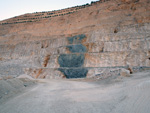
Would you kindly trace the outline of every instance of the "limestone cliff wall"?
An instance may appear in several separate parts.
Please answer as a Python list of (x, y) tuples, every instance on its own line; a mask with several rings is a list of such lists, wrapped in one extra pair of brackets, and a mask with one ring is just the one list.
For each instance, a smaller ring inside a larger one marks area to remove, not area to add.
[(14, 76), (19, 75), (25, 73), (30, 75), (35, 78), (61, 78), (65, 77), (70, 78), (93, 77), (97, 76), (102, 77), (106, 77), (115, 75), (119, 75), (123, 69), (127, 69), (133, 72), (142, 70), (150, 68), (150, 5), (149, 0), (118, 0), (114, 1), (107, 1), (102, 3), (98, 2), (90, 7), (84, 8), (79, 11), (72, 14), (58, 17), (54, 17), (50, 19), (41, 20), (40, 22), (32, 23), (26, 23), (6, 25), (0, 25), (0, 75), (7, 75)]

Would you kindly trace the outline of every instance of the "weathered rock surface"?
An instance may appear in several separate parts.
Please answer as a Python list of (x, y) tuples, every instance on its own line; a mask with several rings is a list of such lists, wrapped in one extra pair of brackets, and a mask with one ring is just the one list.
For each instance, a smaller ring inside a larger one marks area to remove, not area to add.
[[(82, 8), (78, 11), (71, 14), (63, 15), (56, 17), (52, 17), (45, 19), (41, 19), (37, 22), (17, 23), (8, 24), (4, 24), (0, 25), (0, 75), (3, 76), (8, 75), (13, 76), (17, 76), (24, 73), (30, 75), (35, 78), (78, 78), (87, 77), (100, 76), (104, 74), (111, 75), (118, 74), (119, 76), (122, 72), (122, 69), (126, 69), (131, 68), (132, 72), (138, 71), (150, 68), (150, 4), (149, 0), (106, 0), (105, 2), (100, 1), (88, 7)], [(16, 18), (11, 18), (13, 19), (7, 20), (7, 22), (11, 21)], [(36, 14), (30, 14), (33, 16)]]

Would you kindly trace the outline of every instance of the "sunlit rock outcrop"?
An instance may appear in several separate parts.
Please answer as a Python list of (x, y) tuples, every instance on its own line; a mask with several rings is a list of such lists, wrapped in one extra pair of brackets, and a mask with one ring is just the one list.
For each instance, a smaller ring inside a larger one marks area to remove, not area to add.
[[(44, 18), (34, 19), (38, 21), (24, 22), (20, 19), (27, 19), (26, 15), (17, 17), (6, 20), (2, 21), (0, 27), (0, 76), (18, 76), (21, 74), (25, 73), (35, 78), (44, 78), (49, 79), (54, 78), (58, 79), (63, 78), (82, 78), (86, 77), (88, 78), (95, 77), (106, 78), (110, 76), (120, 75), (124, 72), (128, 72), (132, 73), (150, 68), (150, 4), (149, 0), (102, 0), (89, 5), (88, 4), (77, 9), (73, 8), (75, 11), (61, 15)], [(27, 15), (31, 16), (35, 17), (35, 13)], [(16, 23), (17, 18), (19, 22)], [(62, 10), (62, 12), (67, 10)], [(57, 13), (58, 11), (54, 12)]]

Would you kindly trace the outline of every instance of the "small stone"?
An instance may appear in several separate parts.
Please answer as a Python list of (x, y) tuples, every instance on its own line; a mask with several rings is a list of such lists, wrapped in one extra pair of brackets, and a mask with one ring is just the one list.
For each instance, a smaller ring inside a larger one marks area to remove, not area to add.
[(24, 83), (24, 87), (27, 87), (26, 83), (25, 85)]
[(130, 77), (131, 76), (130, 71), (125, 69), (121, 69), (120, 75), (124, 77)]

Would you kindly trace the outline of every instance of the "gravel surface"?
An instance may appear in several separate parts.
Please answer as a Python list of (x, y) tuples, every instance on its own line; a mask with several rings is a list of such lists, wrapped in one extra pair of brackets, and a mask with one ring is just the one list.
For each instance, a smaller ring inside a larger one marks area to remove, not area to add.
[(39, 83), (34, 87), (28, 89), (27, 91), (23, 92), (8, 100), (0, 103), (0, 113), (150, 113), (150, 72), (141, 72), (143, 73), (138, 73), (131, 76), (132, 77), (127, 77), (119, 78), (109, 83), (104, 80), (95, 82), (93, 81), (71, 80), (38, 80)]

